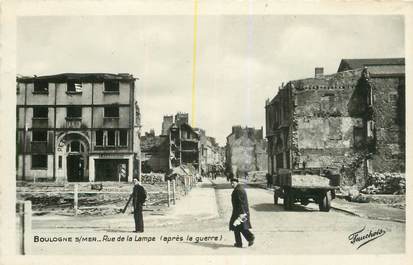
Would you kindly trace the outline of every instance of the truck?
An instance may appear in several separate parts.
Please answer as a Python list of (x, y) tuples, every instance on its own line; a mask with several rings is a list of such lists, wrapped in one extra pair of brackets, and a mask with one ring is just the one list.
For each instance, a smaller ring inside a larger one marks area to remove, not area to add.
[(339, 188), (341, 179), (340, 174), (336, 168), (313, 168), (291, 169), (286, 169), (280, 168), (273, 176), (274, 200), (274, 204), (278, 204), (279, 198), (283, 198), (283, 205), (285, 210), (290, 210), (295, 202), (299, 202), (303, 205), (307, 205), (311, 202), (318, 203), (320, 211), (328, 212), (331, 207), (331, 202), (335, 197), (335, 191)]

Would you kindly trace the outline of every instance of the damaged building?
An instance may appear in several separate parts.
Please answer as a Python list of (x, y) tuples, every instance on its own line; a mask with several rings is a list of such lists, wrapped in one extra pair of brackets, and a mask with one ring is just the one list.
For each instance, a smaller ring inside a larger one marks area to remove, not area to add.
[(142, 169), (144, 173), (155, 172), (167, 173), (173, 168), (190, 164), (197, 172), (200, 171), (200, 137), (198, 132), (188, 124), (189, 117), (187, 113), (178, 112), (175, 116), (171, 115), (167, 115), (163, 117), (161, 132), (161, 135), (155, 136), (154, 130), (152, 130), (141, 137), (142, 163)]
[(78, 182), (85, 181), (132, 181), (133, 176), (140, 176), (140, 145), (139, 141), (140, 119), (140, 113), (136, 99), (135, 78), (129, 74), (73, 74), (69, 73), (47, 76), (17, 77), (16, 164), (17, 180), (25, 180), (42, 179), (46, 181)]
[(315, 68), (315, 77), (293, 81), (281, 86), (276, 96), (270, 101), (266, 101), (266, 137), (268, 141), (268, 171), (275, 175), (278, 169), (283, 168), (293, 169), (327, 167), (337, 168), (342, 176), (342, 185), (363, 187), (369, 175), (373, 172), (405, 172), (405, 65), (403, 57), (392, 59), (342, 59), (337, 73), (329, 75), (323, 75), (323, 68)]
[(168, 172), (169, 168), (169, 134), (156, 136), (154, 130), (150, 130), (152, 131), (145, 133), (145, 135), (141, 136), (141, 149), (142, 171), (144, 173), (148, 173), (153, 172), (164, 173)]
[(227, 136), (226, 153), (226, 171), (235, 174), (239, 177), (242, 176), (251, 171), (267, 171), (267, 155), (266, 151), (267, 147), (267, 143), (265, 139), (263, 139), (263, 128), (259, 129), (237, 126), (233, 126), (231, 134)]
[(214, 173), (223, 171), (224, 167), (223, 163), (223, 159), (221, 156), (220, 148), (214, 137), (207, 136), (205, 130), (197, 128), (195, 128), (195, 132), (196, 131), (200, 137), (200, 158), (201, 172), (204, 176), (210, 173)]
[(188, 124), (188, 113), (176, 113), (174, 122), (169, 128), (169, 169), (183, 165), (192, 165), (200, 174), (200, 154), (199, 150), (200, 144), (200, 137), (198, 133)]

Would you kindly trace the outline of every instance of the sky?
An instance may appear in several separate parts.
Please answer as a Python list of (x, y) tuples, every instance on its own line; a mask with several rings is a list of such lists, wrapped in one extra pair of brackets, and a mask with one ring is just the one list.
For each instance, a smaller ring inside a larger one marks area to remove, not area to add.
[(23, 75), (48, 75), (69, 72), (81, 72), (131, 73), (137, 78), (138, 100), (142, 116), (142, 133), (155, 128), (156, 135), (160, 133), (163, 116), (183, 112), (190, 113), (190, 123), (206, 130), (207, 135), (214, 137), (223, 146), (232, 126), (239, 125), (265, 129), (265, 100), (275, 96), (281, 83), (314, 76), (314, 67), (324, 67), (324, 74), (335, 73), (342, 58), (367, 58), (404, 57), (404, 21), (402, 16), (311, 16), (275, 15), (199, 16), (196, 38), (195, 93), (195, 117), (192, 117), (192, 86), (194, 54), (194, 17), (189, 15), (175, 16), (148, 16), (53, 16), (19, 17), (17, 27), (17, 73)]

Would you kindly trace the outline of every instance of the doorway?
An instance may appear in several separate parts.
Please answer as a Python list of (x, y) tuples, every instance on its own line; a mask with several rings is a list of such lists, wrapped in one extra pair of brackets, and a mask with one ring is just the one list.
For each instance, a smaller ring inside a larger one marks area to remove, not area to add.
[(67, 156), (67, 177), (69, 182), (79, 182), (84, 181), (84, 165), (85, 165), (83, 156), (79, 155), (73, 155), (71, 154)]

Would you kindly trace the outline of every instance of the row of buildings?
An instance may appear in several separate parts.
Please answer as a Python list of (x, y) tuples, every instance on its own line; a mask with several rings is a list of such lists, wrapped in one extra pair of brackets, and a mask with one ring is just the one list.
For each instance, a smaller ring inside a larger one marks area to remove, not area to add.
[(277, 174), (277, 170), (281, 168), (291, 169), (329, 167), (338, 168), (342, 176), (342, 184), (363, 187), (369, 175), (374, 172), (405, 172), (405, 62), (403, 58), (391, 59), (342, 59), (336, 74), (324, 75), (323, 68), (315, 68), (315, 77), (291, 81), (280, 87), (276, 96), (265, 103), (266, 117), (266, 137), (268, 141), (268, 171), (272, 174)]
[(223, 167), (223, 160), (222, 149), (217, 143), (215, 138), (206, 135), (205, 130), (198, 128), (192, 128), (189, 124), (189, 118), (187, 113), (177, 113), (175, 116), (169, 115), (163, 117), (161, 134), (158, 137), (153, 130), (141, 137), (142, 157), (142, 172), (146, 173), (153, 172), (161, 172), (165, 173), (176, 167), (183, 165), (190, 165), (194, 167), (199, 174), (205, 174), (216, 171)]
[(340, 169), (344, 185), (364, 186), (368, 175), (374, 172), (405, 172), (405, 63), (403, 58), (388, 59), (342, 59), (336, 74), (324, 75), (323, 68), (316, 68), (314, 77), (291, 81), (282, 85), (274, 98), (265, 102), (266, 139), (263, 138), (263, 129), (233, 126), (224, 149), (219, 146), (213, 137), (208, 137), (203, 129), (193, 128), (188, 124), (188, 113), (178, 113), (174, 116), (164, 116), (160, 135), (156, 136), (154, 131), (140, 135), (140, 111), (136, 99), (135, 78), (129, 74), (107, 74), (103, 73), (83, 74), (62, 74), (49, 76), (17, 77), (16, 134), (16, 172), (18, 180), (76, 181), (130, 181), (142, 172), (166, 172), (180, 165), (192, 165), (200, 174), (222, 170), (225, 161), (226, 170), (239, 176), (251, 171), (266, 171), (275, 175), (280, 168), (290, 169), (332, 167)]

